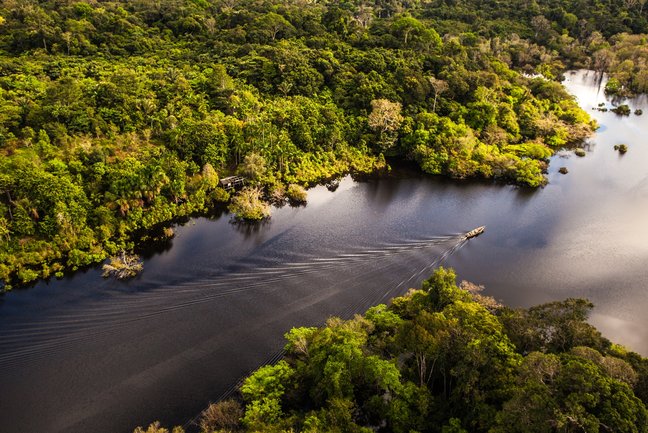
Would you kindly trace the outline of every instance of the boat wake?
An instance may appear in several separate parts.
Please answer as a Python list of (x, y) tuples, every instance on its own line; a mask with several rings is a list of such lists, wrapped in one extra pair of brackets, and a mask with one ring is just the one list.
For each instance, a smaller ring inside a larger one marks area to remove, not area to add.
[[(82, 307), (67, 308), (34, 320), (13, 322), (0, 331), (0, 368), (49, 356), (53, 352), (67, 350), (93, 341), (102, 335), (124, 333), (126, 328), (164, 315), (186, 310), (198, 311), (202, 305), (217, 303), (221, 305), (235, 299), (238, 303), (257, 302), (279, 303), (288, 301), (317, 303), (345, 290), (358, 290), (351, 301), (337, 306), (329, 313), (346, 319), (363, 312), (368, 308), (402, 294), (462, 247), (469, 238), (466, 233), (445, 236), (403, 240), (360, 248), (339, 254), (324, 250), (319, 255), (295, 256), (296, 260), (278, 263), (276, 258), (256, 257), (253, 261), (242, 263), (201, 278), (188, 279), (172, 284), (162, 284), (152, 289), (130, 292), (110, 292), (110, 297), (87, 301)], [(390, 290), (362, 292), (360, 288), (381, 276), (391, 278), (404, 274), (408, 276), (392, 283)], [(109, 283), (101, 282), (106, 290)]]

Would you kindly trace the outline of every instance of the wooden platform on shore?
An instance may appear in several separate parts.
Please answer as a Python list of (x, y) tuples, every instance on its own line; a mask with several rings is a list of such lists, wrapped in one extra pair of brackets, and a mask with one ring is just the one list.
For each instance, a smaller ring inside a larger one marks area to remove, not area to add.
[(236, 189), (245, 186), (245, 178), (241, 176), (229, 176), (219, 180), (219, 185), (226, 190)]

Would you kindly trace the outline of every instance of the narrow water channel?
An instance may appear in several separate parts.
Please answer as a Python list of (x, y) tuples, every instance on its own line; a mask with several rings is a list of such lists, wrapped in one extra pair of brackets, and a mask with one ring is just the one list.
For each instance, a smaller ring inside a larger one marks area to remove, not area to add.
[[(480, 182), (456, 182), (399, 171), (388, 177), (357, 183), (347, 176), (334, 193), (321, 186), (310, 191), (307, 207), (275, 209), (269, 223), (253, 228), (231, 224), (227, 215), (216, 218), (197, 218), (178, 228), (170, 247), (147, 258), (143, 274), (127, 283), (103, 279), (98, 268), (0, 296), (0, 423), (3, 432), (68, 432), (125, 433), (159, 418), (166, 424), (181, 423), (200, 411), (206, 402), (226, 394), (244, 374), (281, 354), (282, 335), (292, 327), (322, 324), (330, 315), (349, 317), (419, 284), (439, 263), (455, 267), (460, 277), (485, 285), (487, 293), (512, 306), (527, 306), (568, 297), (587, 297), (597, 305), (591, 321), (610, 338), (648, 356), (648, 240), (648, 103), (640, 99), (629, 102), (632, 108), (644, 107), (645, 115), (622, 117), (610, 112), (590, 111), (602, 127), (589, 143), (583, 159), (566, 150), (553, 158), (549, 170), (549, 186), (536, 191)], [(605, 100), (600, 79), (591, 72), (581, 71), (567, 75), (566, 85), (588, 111)], [(469, 241), (462, 241), (461, 233), (486, 224), (486, 233)], [(629, 152), (621, 157), (612, 146), (627, 143)], [(561, 165), (569, 169), (567, 176), (557, 173)]]

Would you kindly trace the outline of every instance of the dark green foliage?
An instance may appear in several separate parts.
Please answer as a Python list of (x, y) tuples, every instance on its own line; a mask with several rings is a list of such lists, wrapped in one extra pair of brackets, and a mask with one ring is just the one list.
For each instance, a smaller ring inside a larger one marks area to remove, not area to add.
[(494, 432), (543, 432), (564, 431), (569, 432), (606, 430), (613, 425), (616, 432), (645, 432), (648, 427), (648, 411), (629, 386), (613, 378), (593, 362), (585, 358), (564, 353), (557, 355), (550, 355), (534, 352), (526, 357), (520, 370), (517, 389), (498, 415), (498, 426)]
[(550, 352), (554, 353), (565, 352), (576, 346), (586, 346), (604, 350), (611, 344), (592, 326), (585, 321), (594, 305), (582, 299), (568, 299), (564, 301), (545, 304), (525, 310), (516, 310), (504, 309), (499, 318), (506, 326), (509, 337), (521, 353), (528, 353), (535, 351)]
[(631, 110), (627, 104), (623, 104), (619, 106), (612, 109), (610, 110), (617, 114), (624, 116), (628, 116), (631, 114)]

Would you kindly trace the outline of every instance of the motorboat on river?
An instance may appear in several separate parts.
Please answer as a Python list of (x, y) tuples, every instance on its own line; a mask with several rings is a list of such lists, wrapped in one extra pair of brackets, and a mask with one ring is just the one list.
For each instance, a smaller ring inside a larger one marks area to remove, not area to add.
[(485, 226), (482, 226), (478, 227), (465, 233), (464, 238), (465, 240), (470, 239), (475, 237), (481, 234), (485, 231)]

